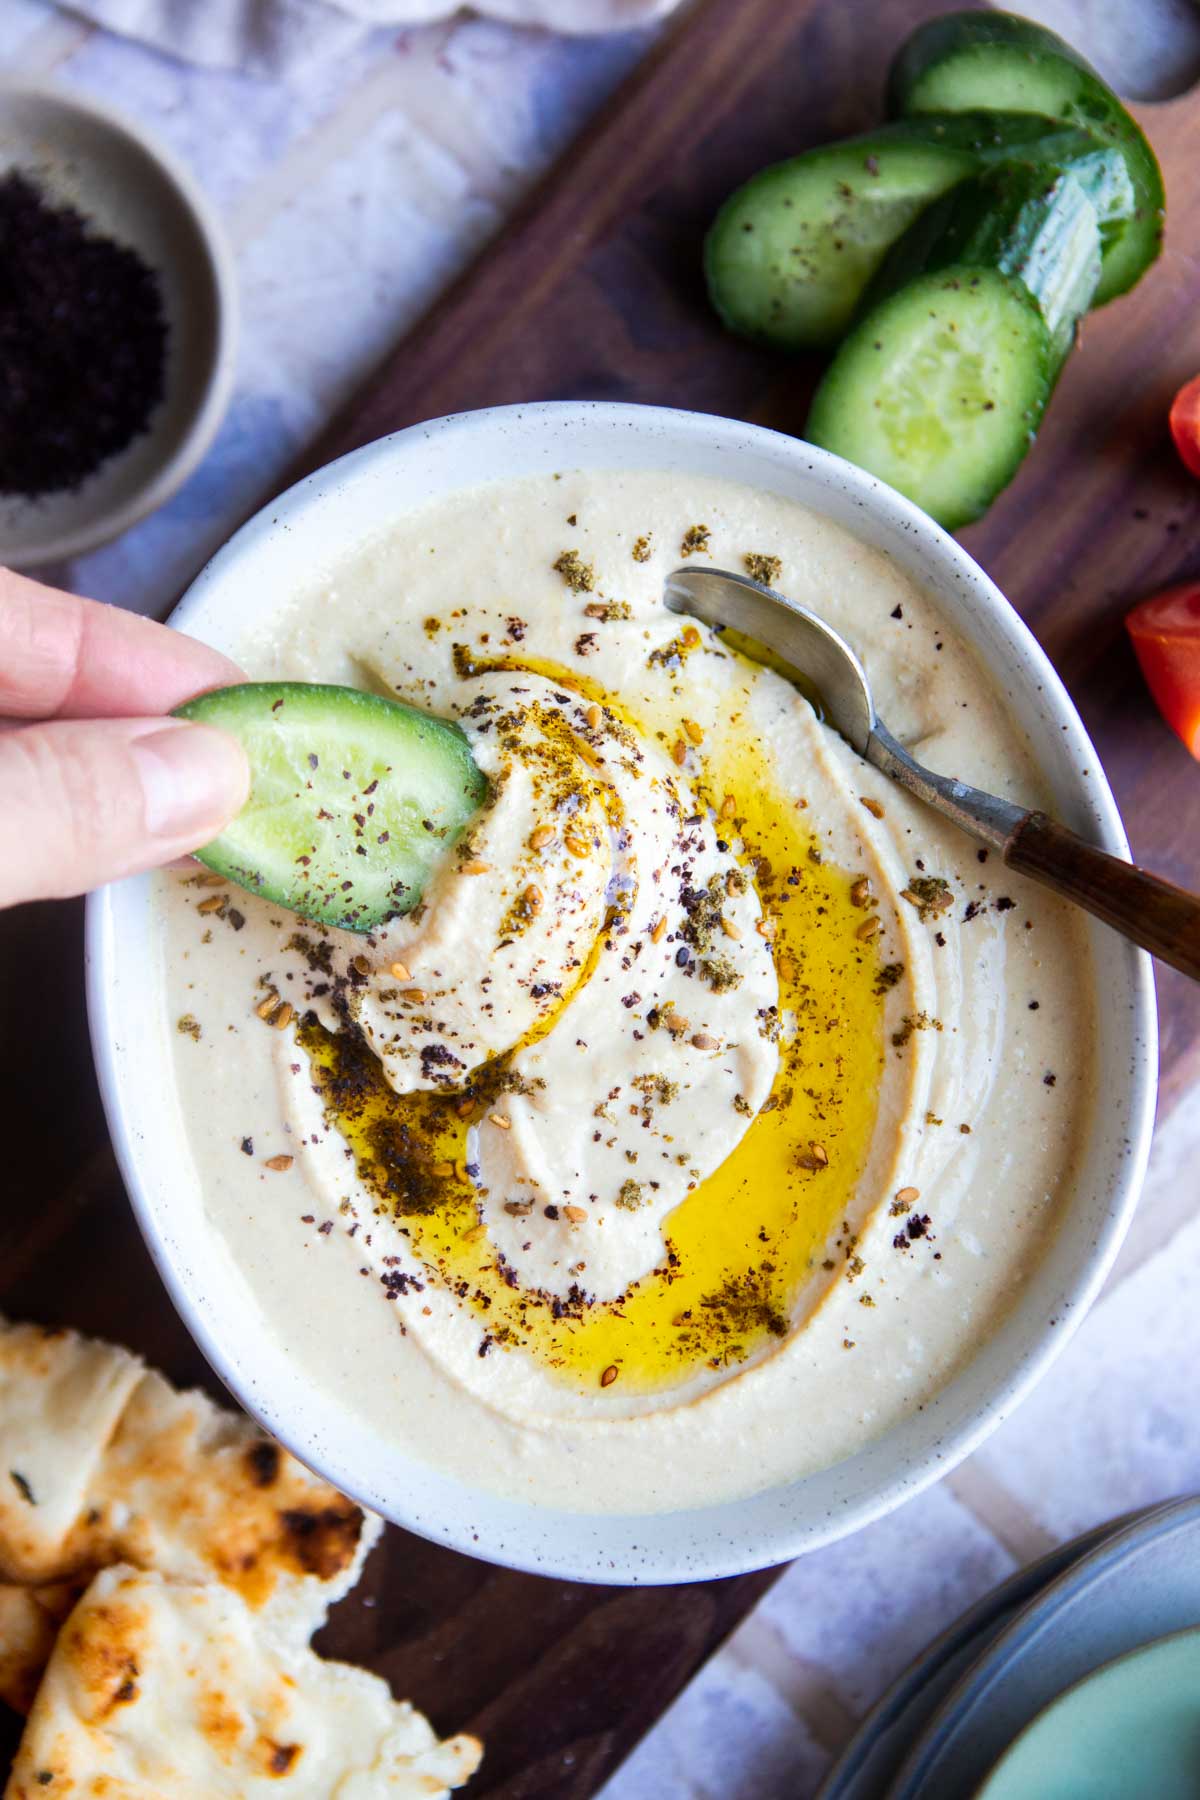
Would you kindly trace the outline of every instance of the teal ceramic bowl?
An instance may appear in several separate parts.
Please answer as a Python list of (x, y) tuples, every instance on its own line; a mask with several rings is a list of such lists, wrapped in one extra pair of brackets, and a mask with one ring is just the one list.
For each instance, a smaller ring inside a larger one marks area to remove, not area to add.
[(976, 1800), (1121, 1800), (1140, 1795), (1159, 1800), (1195, 1800), (1200, 1791), (1200, 1628), (1165, 1636), (1102, 1667), (1059, 1696), (1017, 1738), (976, 1793)]

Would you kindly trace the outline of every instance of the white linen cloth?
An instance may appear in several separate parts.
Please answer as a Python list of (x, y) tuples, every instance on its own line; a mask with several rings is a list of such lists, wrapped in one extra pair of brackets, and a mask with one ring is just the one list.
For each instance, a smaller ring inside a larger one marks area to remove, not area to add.
[[(457, 11), (457, 0), (58, 0), (64, 11), (193, 63), (214, 67), (235, 67), (259, 74), (281, 74), (304, 62), (345, 54), (372, 29), (422, 24)], [(506, 21), (578, 34), (632, 29), (672, 10), (679, 0), (475, 0), (472, 9)]]

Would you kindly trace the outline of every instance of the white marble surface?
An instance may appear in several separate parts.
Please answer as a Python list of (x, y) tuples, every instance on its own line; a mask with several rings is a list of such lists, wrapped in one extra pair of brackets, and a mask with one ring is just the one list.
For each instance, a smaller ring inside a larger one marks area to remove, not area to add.
[[(245, 332), (235, 401), (211, 454), (177, 499), (121, 541), (54, 573), (67, 585), (146, 611), (158, 611), (374, 362), (490, 232), (595, 104), (645, 50), (648, 33), (574, 42), (464, 19), (409, 33), (377, 32), (353, 55), (288, 83), (187, 68), (131, 43), (90, 30), (44, 0), (0, 0), (0, 64), (7, 73), (54, 79), (121, 104), (159, 132), (197, 173), (225, 218), (239, 254)], [(1141, 1214), (1104, 1296), (1043, 1385), (977, 1455), (944, 1482), (890, 1518), (793, 1566), (612, 1781), (604, 1800), (803, 1800), (870, 1703), (909, 1658), (977, 1596), (1048, 1545), (1129, 1507), (1200, 1486), (1195, 1373), (1200, 1356), (1200, 1090), (1186, 1099), (1160, 1133)], [(1102, 67), (1134, 93), (1178, 91), (1200, 65), (1200, 16), (1181, 0), (1026, 0), (1025, 10), (1072, 30)]]

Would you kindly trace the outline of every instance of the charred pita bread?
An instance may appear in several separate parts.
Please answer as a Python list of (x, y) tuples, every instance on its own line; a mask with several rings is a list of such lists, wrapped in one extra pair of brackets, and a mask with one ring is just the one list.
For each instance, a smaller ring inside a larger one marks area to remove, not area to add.
[(36, 1590), (17, 1586), (0, 1587), (0, 1698), (16, 1712), (27, 1713), (32, 1703), (42, 1671), (52, 1652), (60, 1622), (40, 1602)]
[(117, 1566), (98, 1575), (64, 1625), (31, 1712), (4, 1800), (52, 1800), (56, 1794), (87, 1800), (259, 1800), (434, 1800), (466, 1781), (481, 1759), (479, 1743), (464, 1735), (440, 1743), (425, 1718), (407, 1703), (394, 1701), (385, 1682), (361, 1669), (322, 1660), (307, 1648), (281, 1643), (235, 1591), (225, 1586), (171, 1582), (160, 1575)]
[(88, 1492), (128, 1400), (143, 1374), (143, 1364), (124, 1350), (68, 1332), (0, 1322), (0, 1580), (27, 1585), (60, 1578), (63, 1543), (86, 1509)]
[(10, 1471), (7, 1494), (0, 1474), (0, 1578), (37, 1591), (26, 1601), (0, 1587), (0, 1698), (25, 1711), (53, 1641), (53, 1631), (96, 1571), (119, 1561), (189, 1580), (216, 1580), (231, 1586), (280, 1633), (301, 1644), (324, 1622), (329, 1606), (354, 1584), (383, 1524), (298, 1463), (244, 1416), (222, 1409), (201, 1392), (180, 1392), (124, 1350), (68, 1333), (0, 1323), (0, 1460)]
[(353, 1585), (383, 1524), (293, 1459), (244, 1416), (221, 1409), (199, 1391), (180, 1393), (153, 1371), (136, 1386), (88, 1489), (86, 1507), (64, 1543), (59, 1573), (63, 1577), (121, 1561), (187, 1580), (217, 1580), (235, 1589), (253, 1609), (262, 1609), (273, 1628), (303, 1642), (322, 1624), (330, 1605)]

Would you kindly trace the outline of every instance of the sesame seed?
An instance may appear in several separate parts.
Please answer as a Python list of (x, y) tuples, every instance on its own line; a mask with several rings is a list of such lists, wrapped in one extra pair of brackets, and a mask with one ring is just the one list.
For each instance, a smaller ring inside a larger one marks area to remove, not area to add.
[(677, 766), (682, 766), (685, 761), (687, 753), (687, 747), (683, 739), (679, 738), (672, 747), (671, 755), (673, 760)]
[(856, 930), (856, 938), (864, 942), (874, 937), (881, 929), (881, 922), (877, 916), (873, 915), (863, 922)]
[(606, 1388), (612, 1384), (617, 1379), (618, 1373), (617, 1365), (610, 1365), (605, 1368), (600, 1377), (600, 1384), (602, 1388)]
[(593, 702), (586, 710), (586, 720), (589, 727), (594, 730), (599, 728), (603, 720), (603, 715), (601, 707)]
[(460, 872), (467, 876), (476, 876), (489, 872), (491, 865), (482, 860), (474, 859), (462, 864)]
[(205, 915), (211, 914), (221, 909), (226, 903), (226, 897), (223, 893), (210, 896), (199, 902), (196, 909), (198, 913)]
[(402, 961), (395, 961), (390, 966), (390, 974), (397, 980), (406, 982), (412, 980), (411, 971)]
[(279, 1154), (265, 1160), (264, 1167), (274, 1172), (285, 1172), (291, 1168), (294, 1160), (293, 1156), (286, 1154)]
[(719, 816), (723, 819), (732, 819), (736, 813), (736, 800), (732, 794), (726, 794), (721, 804)]
[(277, 1030), (283, 1030), (291, 1021), (295, 1012), (295, 1008), (290, 1002), (284, 1001), (272, 1015), (269, 1020), (270, 1025)]
[(862, 876), (854, 881), (851, 887), (849, 896), (851, 903), (857, 907), (865, 906), (871, 894), (871, 885), (868, 877)]
[(701, 745), (704, 740), (704, 732), (701, 726), (695, 721), (685, 717), (682, 721), (682, 727), (687, 737), (693, 745)]
[(569, 851), (578, 858), (586, 858), (590, 855), (591, 847), (587, 841), (575, 836), (567, 835), (564, 840)]
[(651, 940), (655, 943), (659, 943), (662, 939), (666, 931), (667, 925), (667, 918), (664, 913), (656, 921), (650, 932)]
[(532, 883), (526, 886), (523, 896), (524, 902), (530, 911), (537, 912), (542, 908), (544, 897), (541, 889), (536, 884)]
[(866, 797), (861, 797), (861, 803), (871, 815), (877, 819), (882, 819), (884, 816), (884, 810), (881, 804), (872, 798)]
[(455, 1174), (454, 1162), (450, 1161), (439, 1161), (430, 1165), (430, 1174), (436, 1179), (448, 1179)]
[(488, 1115), (490, 1122), (498, 1128), (507, 1131), (511, 1129), (511, 1122), (508, 1118), (501, 1114), (493, 1112)]
[(724, 935), (735, 941), (740, 941), (742, 934), (739, 927), (731, 920), (724, 915), (721, 915), (720, 923)]
[(276, 990), (271, 989), (266, 996), (254, 1009), (257, 1016), (265, 1020), (269, 1019), (279, 1004), (279, 996)]
[(920, 1190), (913, 1186), (906, 1186), (896, 1191), (895, 1200), (905, 1206), (910, 1206), (916, 1203), (920, 1198)]
[(425, 1003), (427, 999), (427, 995), (425, 991), (418, 988), (411, 988), (401, 997), (406, 1000), (415, 1004), (421, 1004)]
[(774, 939), (777, 933), (777, 921), (773, 918), (765, 916), (756, 921), (756, 929), (760, 936), (769, 941)]
[(681, 633), (681, 640), (686, 647), (693, 648), (699, 644), (701, 640), (699, 632), (695, 626), (687, 625)]
[(720, 1048), (720, 1040), (706, 1033), (701, 1032), (693, 1035), (690, 1041), (694, 1048), (703, 1051), (712, 1051)]
[(562, 1209), (565, 1216), (571, 1223), (580, 1223), (585, 1221), (588, 1215), (585, 1208), (575, 1205), (567, 1204)]
[(686, 1019), (672, 1012), (668, 1012), (663, 1021), (673, 1036), (682, 1036), (689, 1030), (690, 1022)]
[(547, 825), (543, 825), (536, 828), (532, 833), (529, 840), (530, 848), (536, 851), (541, 849), (551, 842), (555, 835), (554, 827)]

